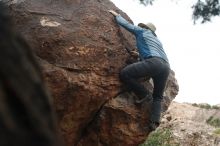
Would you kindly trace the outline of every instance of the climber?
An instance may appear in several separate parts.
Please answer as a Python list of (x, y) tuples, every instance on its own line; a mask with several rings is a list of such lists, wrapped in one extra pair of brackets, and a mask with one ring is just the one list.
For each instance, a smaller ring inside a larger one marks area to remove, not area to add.
[[(121, 81), (127, 85), (129, 89), (134, 92), (136, 96), (140, 98), (140, 102), (145, 101), (149, 102), (153, 99), (152, 104), (150, 118), (147, 128), (151, 131), (155, 130), (159, 126), (160, 122), (161, 108), (161, 102), (163, 98), (163, 94), (166, 84), (167, 79), (170, 71), (170, 67), (168, 59), (160, 41), (155, 33), (156, 27), (151, 23), (146, 24), (140, 23), (136, 26), (130, 23), (126, 20), (119, 14), (112, 10), (108, 11), (116, 18), (116, 22), (121, 26), (133, 34), (136, 38), (136, 43), (140, 60), (140, 61), (128, 65), (122, 69), (119, 76)], [(146, 76), (151, 77), (153, 81), (154, 87), (152, 97), (149, 91), (137, 80)]]

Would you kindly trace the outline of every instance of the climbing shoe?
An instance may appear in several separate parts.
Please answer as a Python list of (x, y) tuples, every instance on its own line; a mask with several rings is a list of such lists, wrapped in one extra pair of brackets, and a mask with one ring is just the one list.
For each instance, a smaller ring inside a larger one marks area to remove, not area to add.
[(152, 99), (151, 95), (150, 94), (146, 95), (144, 98), (140, 99), (136, 99), (135, 101), (135, 104), (140, 104), (146, 101), (146, 102), (150, 102)]
[(157, 127), (159, 127), (159, 123), (157, 122), (150, 122), (148, 128), (150, 132), (156, 130)]

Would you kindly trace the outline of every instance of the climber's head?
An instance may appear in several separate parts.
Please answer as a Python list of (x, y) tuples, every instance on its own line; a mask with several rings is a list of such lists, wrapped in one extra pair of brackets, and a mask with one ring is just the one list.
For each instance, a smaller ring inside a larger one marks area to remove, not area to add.
[(149, 29), (154, 32), (156, 31), (156, 28), (154, 24), (152, 23), (143, 24), (145, 23), (139, 23), (138, 26), (144, 28)]

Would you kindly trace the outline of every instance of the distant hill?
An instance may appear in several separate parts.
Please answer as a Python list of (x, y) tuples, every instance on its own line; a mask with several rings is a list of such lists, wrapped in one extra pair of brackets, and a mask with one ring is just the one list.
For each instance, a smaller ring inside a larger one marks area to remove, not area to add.
[[(160, 131), (160, 134), (158, 134), (158, 138), (162, 137), (161, 131), (165, 131), (169, 130), (169, 136), (170, 137), (163, 141), (170, 144), (168, 145), (171, 146), (177, 145), (182, 146), (220, 146), (220, 106), (216, 105), (217, 106), (211, 106), (207, 104), (196, 104), (182, 103), (172, 102), (169, 108), (165, 113), (162, 119), (161, 124), (157, 131), (151, 134), (157, 133)], [(149, 136), (148, 142), (149, 141), (153, 142), (152, 141)], [(157, 135), (155, 134), (154, 136), (154, 140)], [(145, 146), (149, 146), (146, 143)]]

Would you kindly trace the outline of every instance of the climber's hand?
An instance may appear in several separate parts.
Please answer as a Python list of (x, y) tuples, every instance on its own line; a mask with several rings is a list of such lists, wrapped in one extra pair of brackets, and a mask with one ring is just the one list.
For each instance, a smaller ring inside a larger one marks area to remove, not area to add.
[(108, 10), (112, 15), (116, 16), (120, 15), (118, 13), (112, 10)]
[(137, 58), (139, 57), (139, 53), (135, 51), (130, 51), (131, 56)]

